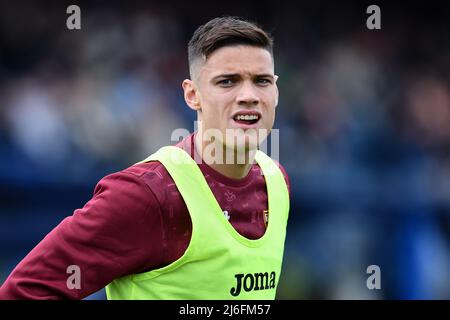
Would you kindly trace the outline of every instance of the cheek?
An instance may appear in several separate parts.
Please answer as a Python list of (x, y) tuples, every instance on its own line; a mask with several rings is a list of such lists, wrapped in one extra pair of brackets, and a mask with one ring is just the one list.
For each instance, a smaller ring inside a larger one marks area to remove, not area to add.
[(204, 111), (208, 113), (212, 117), (217, 117), (217, 120), (219, 120), (221, 116), (225, 115), (231, 110), (234, 101), (234, 97), (232, 93), (223, 93), (219, 94), (209, 95), (204, 101)]
[(275, 113), (276, 109), (277, 101), (276, 95), (272, 94), (270, 94), (266, 96), (266, 100), (265, 107), (266, 108), (265, 113), (266, 113), (265, 122), (268, 126), (272, 126), (275, 118)]
[(275, 109), (277, 105), (278, 100), (277, 97), (275, 90), (274, 92), (267, 93), (264, 97), (265, 107), (267, 108), (266, 112), (271, 113), (275, 112)]
[(221, 123), (223, 123), (228, 120), (227, 107), (227, 102), (226, 97), (221, 97), (224, 95), (211, 95), (204, 98), (202, 102), (202, 119), (207, 122), (207, 127), (213, 127), (217, 128), (221, 127)]
[(261, 98), (265, 100), (268, 105), (275, 105), (277, 100), (278, 95), (277, 92), (277, 87), (273, 86), (265, 88), (265, 90), (262, 90), (261, 94)]

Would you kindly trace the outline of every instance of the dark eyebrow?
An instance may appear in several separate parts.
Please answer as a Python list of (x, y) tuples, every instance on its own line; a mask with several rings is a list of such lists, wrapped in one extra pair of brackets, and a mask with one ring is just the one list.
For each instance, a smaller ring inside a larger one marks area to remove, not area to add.
[(212, 78), (212, 81), (214, 81), (220, 78), (235, 78), (239, 77), (239, 74), (235, 73), (233, 74), (221, 74), (216, 76)]
[[(214, 81), (220, 78), (236, 78), (240, 77), (240, 74), (236, 73), (232, 73), (230, 74), (221, 74), (216, 76), (212, 78), (212, 81)], [(270, 74), (257, 74), (252, 77), (254, 78), (262, 78), (267, 77), (273, 79), (274, 79), (274, 75)]]
[(274, 79), (274, 75), (270, 74), (259, 74), (255, 75), (255, 77), (260, 78), (266, 77)]

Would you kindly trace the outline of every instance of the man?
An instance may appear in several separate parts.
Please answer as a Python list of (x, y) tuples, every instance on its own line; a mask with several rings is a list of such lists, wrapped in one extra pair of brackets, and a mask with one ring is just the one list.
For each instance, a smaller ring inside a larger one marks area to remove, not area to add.
[(261, 29), (252, 23), (232, 17), (215, 18), (197, 29), (189, 43), (189, 62), (191, 79), (183, 82), (184, 95), (187, 105), (198, 113), (199, 129), (175, 146), (164, 147), (147, 159), (122, 171), (103, 178), (96, 186), (93, 197), (86, 205), (64, 220), (41, 241), (16, 267), (0, 289), (0, 299), (81, 299), (105, 287), (109, 299), (274, 299), (280, 275), (289, 205), (288, 179), (286, 173), (257, 147), (272, 128), (278, 99), (271, 38)]

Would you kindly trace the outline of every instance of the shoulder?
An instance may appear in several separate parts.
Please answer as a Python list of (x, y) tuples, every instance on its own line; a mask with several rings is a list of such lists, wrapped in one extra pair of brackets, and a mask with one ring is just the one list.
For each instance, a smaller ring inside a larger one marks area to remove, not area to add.
[(168, 177), (168, 172), (160, 162), (154, 161), (149, 162), (136, 164), (129, 167), (120, 171), (109, 174), (102, 178), (97, 185), (96, 189), (97, 188), (105, 184), (112, 186), (128, 185), (132, 184), (140, 187), (145, 189), (151, 185), (156, 181)]
[(97, 185), (94, 192), (95, 195), (100, 192), (111, 191), (115, 193), (121, 193), (121, 196), (125, 196), (133, 198), (137, 201), (147, 201), (154, 200), (159, 203), (163, 202), (165, 198), (165, 189), (173, 184), (173, 180), (163, 165), (157, 161), (150, 161), (152, 162), (139, 163), (131, 166), (121, 171), (113, 173), (102, 178)]
[[(119, 239), (129, 239), (133, 243), (141, 243), (145, 236), (152, 232), (152, 226), (159, 225), (163, 206), (161, 199), (154, 190), (156, 178), (148, 175), (152, 172), (157, 172), (162, 165), (158, 163), (145, 163), (132, 166), (104, 177), (96, 184), (92, 198), (81, 208), (75, 210), (72, 216), (66, 221), (61, 229), (66, 225), (70, 230), (76, 230), (80, 234), (84, 232), (88, 238), (92, 238), (91, 234), (101, 235), (93, 238), (110, 239), (113, 234)], [(95, 231), (90, 227), (95, 226)]]
[[(94, 189), (94, 199), (107, 199), (119, 205), (135, 203), (145, 204), (152, 200), (157, 200), (156, 197), (149, 197), (148, 194), (152, 194), (151, 184), (147, 182), (156, 179), (156, 177), (152, 177), (152, 173), (158, 172), (162, 166), (159, 162), (152, 162), (150, 163), (136, 164), (123, 170), (112, 173), (103, 177), (96, 185)], [(112, 199), (116, 199), (118, 201), (113, 201)]]

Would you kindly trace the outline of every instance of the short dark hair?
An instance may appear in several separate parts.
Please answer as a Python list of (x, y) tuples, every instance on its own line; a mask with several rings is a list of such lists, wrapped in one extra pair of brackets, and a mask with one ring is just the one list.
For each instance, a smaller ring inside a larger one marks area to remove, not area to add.
[(273, 56), (273, 37), (256, 24), (242, 19), (238, 17), (227, 16), (216, 18), (211, 20), (196, 29), (188, 45), (188, 56), (190, 68), (195, 60), (202, 57), (206, 59), (216, 50), (225, 46), (244, 44), (259, 47), (267, 50)]

